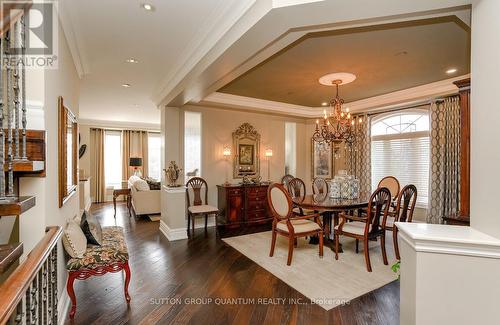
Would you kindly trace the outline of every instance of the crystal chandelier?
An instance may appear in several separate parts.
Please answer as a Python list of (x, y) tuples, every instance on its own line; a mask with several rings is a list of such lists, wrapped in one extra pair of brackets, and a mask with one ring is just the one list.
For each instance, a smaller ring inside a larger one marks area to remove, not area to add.
[[(356, 139), (355, 128), (355, 123), (359, 124), (363, 122), (362, 118), (352, 116), (348, 109), (343, 109), (344, 100), (339, 97), (339, 85), (347, 83), (340, 79), (334, 79), (329, 81), (336, 89), (336, 96), (329, 102), (331, 110), (328, 114), (326, 110), (323, 111), (323, 121), (316, 120), (316, 127), (313, 136), (313, 140), (316, 142), (331, 144), (337, 149), (340, 143), (345, 142), (348, 144), (352, 144)], [(333, 75), (328, 75), (321, 78), (320, 83), (325, 84), (325, 78), (331, 77)], [(356, 77), (352, 74), (353, 78), (349, 82), (353, 81)]]

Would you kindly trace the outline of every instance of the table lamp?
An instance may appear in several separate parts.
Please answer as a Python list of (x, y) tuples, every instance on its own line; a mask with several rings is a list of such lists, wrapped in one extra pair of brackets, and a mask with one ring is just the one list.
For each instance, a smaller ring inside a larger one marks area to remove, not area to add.
[(223, 153), (224, 158), (226, 161), (226, 179), (224, 184), (227, 185), (229, 185), (230, 184), (228, 178), (228, 172), (229, 158), (231, 155), (231, 148), (228, 146), (224, 146)]
[(142, 158), (138, 157), (130, 157), (129, 160), (129, 165), (130, 167), (134, 167), (134, 175), (140, 177), (142, 176), (140, 169), (137, 167), (141, 167), (142, 165)]
[(265, 150), (265, 156), (267, 160), (268, 168), (268, 180), (269, 184), (271, 182), (270, 173), (270, 160), (273, 155), (273, 153), (272, 149), (269, 148)]

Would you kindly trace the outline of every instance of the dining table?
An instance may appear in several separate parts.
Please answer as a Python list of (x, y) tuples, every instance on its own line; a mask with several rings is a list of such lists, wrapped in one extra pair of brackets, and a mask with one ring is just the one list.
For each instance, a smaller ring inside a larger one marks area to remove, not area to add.
[[(327, 193), (310, 194), (305, 196), (292, 198), (293, 204), (297, 207), (304, 209), (313, 210), (323, 215), (323, 221), (325, 244), (327, 246), (334, 251), (333, 232), (334, 227), (339, 224), (339, 213), (344, 212), (354, 216), (354, 211), (359, 211), (368, 207), (370, 197), (370, 193), (366, 193), (362, 192), (358, 197), (353, 199), (335, 198), (330, 197)], [(339, 252), (342, 252), (341, 247)]]

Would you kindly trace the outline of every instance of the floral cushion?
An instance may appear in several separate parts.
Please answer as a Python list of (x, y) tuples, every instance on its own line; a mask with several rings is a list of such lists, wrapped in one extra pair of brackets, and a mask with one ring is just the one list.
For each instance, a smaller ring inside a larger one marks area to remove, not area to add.
[(87, 249), (82, 258), (71, 258), (67, 263), (66, 268), (71, 271), (75, 271), (83, 268), (88, 269), (94, 269), (100, 266), (103, 266), (118, 262), (123, 262), (128, 261), (129, 256), (125, 241), (122, 227), (102, 227), (102, 246), (87, 245)]

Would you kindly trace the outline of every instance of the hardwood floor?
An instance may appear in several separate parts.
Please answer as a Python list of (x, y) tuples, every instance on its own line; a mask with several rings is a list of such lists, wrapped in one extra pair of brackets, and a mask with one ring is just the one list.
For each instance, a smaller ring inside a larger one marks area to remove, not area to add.
[[(74, 324), (353, 324), (399, 324), (399, 281), (395, 281), (377, 290), (351, 301), (348, 305), (337, 307), (327, 312), (319, 306), (307, 303), (307, 298), (249, 259), (217, 238), (213, 228), (206, 235), (202, 229), (196, 230), (194, 239), (169, 242), (158, 230), (159, 224), (145, 219), (129, 218), (125, 203), (117, 203), (116, 225), (124, 227), (130, 256), (130, 266), (132, 274), (129, 291), (132, 300), (128, 308), (123, 293), (123, 273), (117, 273), (75, 282), (77, 307)], [(112, 204), (97, 204), (91, 209), (103, 226), (115, 225)], [(244, 304), (259, 298), (284, 298), (299, 301), (303, 304)], [(239, 299), (242, 304), (227, 304), (229, 298)], [(203, 304), (211, 298), (213, 302)], [(68, 318), (65, 323), (71, 324)]]

